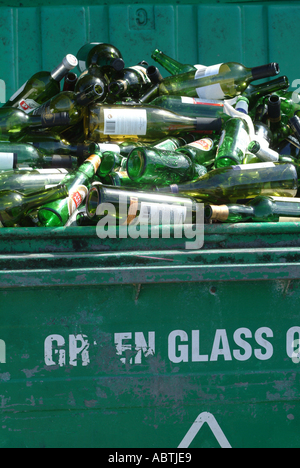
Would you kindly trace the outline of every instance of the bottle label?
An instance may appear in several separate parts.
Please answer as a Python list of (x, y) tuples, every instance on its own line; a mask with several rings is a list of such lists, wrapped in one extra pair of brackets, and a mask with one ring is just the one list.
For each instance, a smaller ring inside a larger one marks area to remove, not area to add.
[(268, 168), (275, 167), (275, 164), (271, 162), (268, 162), (264, 163), (260, 163), (237, 165), (232, 166), (232, 169), (237, 170), (247, 170), (263, 168)]
[(93, 154), (85, 160), (85, 162), (89, 162), (93, 165), (94, 169), (95, 174), (96, 173), (100, 165), (101, 161), (100, 157), (98, 155), (94, 154)]
[(184, 224), (186, 218), (187, 208), (186, 206), (173, 205), (160, 203), (141, 202), (140, 214), (138, 220), (141, 225), (151, 225), (172, 224)]
[(68, 204), (68, 208), (69, 216), (71, 216), (75, 211), (82, 203), (85, 199), (88, 193), (88, 189), (87, 187), (83, 185), (78, 185), (74, 190), (69, 193), (68, 201), (67, 206)]
[(222, 100), (210, 99), (191, 98), (191, 97), (182, 96), (181, 99), (182, 103), (196, 104), (201, 105), (208, 105), (215, 106), (224, 107), (224, 103)]
[(141, 77), (145, 83), (150, 83), (151, 81), (148, 76), (147, 74), (147, 70), (144, 67), (136, 65), (137, 66), (132, 66), (128, 68), (133, 69), (138, 72)]
[(18, 108), (25, 112), (27, 114), (28, 114), (40, 106), (37, 102), (32, 99), (22, 99), (19, 103), (17, 107)]
[(269, 196), (267, 197), (271, 199), (271, 200), (279, 202), (289, 202), (300, 203), (300, 198), (286, 197)]
[(27, 83), (27, 80), (14, 94), (10, 97), (9, 101), (13, 101), (17, 96), (19, 96), (24, 89)]
[(203, 151), (209, 151), (213, 148), (214, 144), (213, 140), (212, 140), (209, 138), (204, 138), (191, 143), (190, 142), (188, 146), (192, 146)]
[(147, 114), (146, 109), (104, 109), (104, 134), (127, 135), (146, 135), (147, 127)]
[[(225, 95), (219, 83), (216, 83), (211, 85), (196, 88), (196, 91), (200, 99), (201, 98), (208, 99), (212, 98), (218, 100), (224, 99)], [(218, 74), (222, 63), (207, 67), (205, 70), (197, 70), (195, 74), (195, 79), (216, 75)]]
[(0, 170), (14, 169), (14, 162), (15, 160), (14, 153), (10, 153), (0, 152)]
[(68, 171), (66, 169), (60, 168), (61, 169), (56, 168), (53, 168), (49, 169), (33, 169), (40, 174), (68, 174)]

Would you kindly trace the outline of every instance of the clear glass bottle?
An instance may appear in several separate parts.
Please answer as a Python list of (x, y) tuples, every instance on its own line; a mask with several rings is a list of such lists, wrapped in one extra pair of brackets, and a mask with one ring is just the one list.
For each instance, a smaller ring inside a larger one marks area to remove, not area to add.
[(223, 167), (210, 171), (196, 181), (183, 183), (178, 185), (174, 184), (168, 187), (161, 187), (156, 189), (163, 193), (177, 193), (193, 197), (200, 200), (221, 203), (235, 202), (255, 197), (261, 195), (269, 196), (296, 197), (298, 186), (298, 178), (296, 169), (293, 164), (273, 163), (261, 163), (254, 164), (246, 164)]
[(85, 138), (90, 139), (96, 142), (106, 141), (111, 139), (120, 141), (131, 140), (135, 140), (153, 141), (171, 136), (176, 136), (189, 131), (196, 131), (208, 133), (213, 132), (220, 132), (222, 124), (221, 119), (199, 118), (191, 118), (186, 116), (182, 116), (173, 112), (150, 106), (145, 107), (138, 105), (129, 106), (119, 105), (96, 105), (89, 106), (89, 111), (86, 115), (84, 120)]

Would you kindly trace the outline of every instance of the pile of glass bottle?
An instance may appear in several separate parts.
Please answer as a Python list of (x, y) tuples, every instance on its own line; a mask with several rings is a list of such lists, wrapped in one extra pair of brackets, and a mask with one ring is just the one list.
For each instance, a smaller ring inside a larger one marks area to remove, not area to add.
[[(211, 66), (182, 64), (156, 48), (151, 55), (155, 65), (144, 62), (126, 67), (120, 51), (110, 43), (88, 43), (79, 50), (76, 56), (68, 54), (52, 72), (37, 72), (0, 108), (0, 227), (55, 227), (73, 225), (95, 225), (107, 215), (107, 204), (114, 206), (115, 221), (121, 225), (163, 223), (163, 212), (167, 206), (172, 214), (168, 223), (185, 223), (183, 207), (191, 202), (193, 223), (199, 202), (205, 205), (205, 222), (254, 222), (294, 220), (300, 217), (300, 200), (297, 196), (300, 165), (298, 161), (300, 148), (300, 95), (289, 90), (289, 79), (280, 75), (279, 65), (275, 63), (248, 68), (236, 62), (224, 63)], [(162, 78), (162, 67), (169, 76)], [(127, 209), (120, 209), (120, 199)]]

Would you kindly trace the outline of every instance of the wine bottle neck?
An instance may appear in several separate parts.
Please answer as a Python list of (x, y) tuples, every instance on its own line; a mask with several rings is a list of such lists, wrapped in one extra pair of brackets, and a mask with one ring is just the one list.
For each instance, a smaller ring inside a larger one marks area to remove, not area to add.
[(280, 70), (278, 63), (271, 63), (266, 65), (255, 67), (251, 69), (253, 80), (257, 80), (262, 79), (269, 77), (274, 76), (278, 74)]

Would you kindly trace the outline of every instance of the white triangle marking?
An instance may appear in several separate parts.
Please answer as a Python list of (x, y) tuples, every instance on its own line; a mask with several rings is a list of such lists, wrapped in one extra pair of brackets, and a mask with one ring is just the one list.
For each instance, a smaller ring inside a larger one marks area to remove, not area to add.
[(194, 439), (204, 423), (207, 423), (213, 433), (221, 448), (232, 448), (215, 418), (211, 413), (207, 412), (201, 412), (196, 419), (179, 445), (178, 448), (188, 448)]

